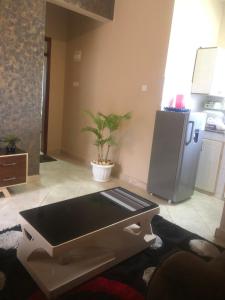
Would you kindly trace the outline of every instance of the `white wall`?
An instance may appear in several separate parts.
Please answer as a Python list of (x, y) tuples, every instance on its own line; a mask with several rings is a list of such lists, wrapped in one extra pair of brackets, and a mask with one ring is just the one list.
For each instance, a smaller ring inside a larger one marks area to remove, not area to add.
[[(219, 0), (175, 0), (175, 4), (171, 32), (165, 77), (165, 81), (162, 107), (166, 106), (169, 100), (172, 97), (177, 94), (183, 94), (190, 98), (191, 87), (194, 64), (197, 50), (200, 47), (206, 47), (217, 46), (218, 42), (219, 31), (223, 13), (223, 3)], [(195, 98), (194, 101), (198, 101), (199, 98)]]

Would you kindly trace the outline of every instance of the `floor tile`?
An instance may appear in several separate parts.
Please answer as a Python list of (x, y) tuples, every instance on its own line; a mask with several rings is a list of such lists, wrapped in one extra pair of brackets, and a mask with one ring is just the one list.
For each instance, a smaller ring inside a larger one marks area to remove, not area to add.
[(64, 157), (54, 162), (41, 163), (40, 168), (40, 177), (30, 182), (26, 185), (17, 186), (10, 189), (12, 196), (11, 198), (0, 198), (0, 230), (4, 228), (13, 226), (20, 222), (19, 215), (19, 211), (48, 204), (83, 195), (118, 186), (126, 188), (142, 196), (159, 204), (160, 208), (160, 214), (166, 219), (188, 230), (196, 233), (212, 241), (217, 242), (225, 246), (225, 242), (215, 240), (214, 235), (215, 229), (219, 226), (224, 202), (211, 196), (206, 195), (196, 191), (191, 199), (177, 204), (170, 204), (166, 201), (151, 195), (142, 189), (120, 180), (114, 178), (110, 181), (106, 183), (98, 183), (93, 181), (90, 168), (83, 166), (79, 163), (75, 162), (69, 158)]

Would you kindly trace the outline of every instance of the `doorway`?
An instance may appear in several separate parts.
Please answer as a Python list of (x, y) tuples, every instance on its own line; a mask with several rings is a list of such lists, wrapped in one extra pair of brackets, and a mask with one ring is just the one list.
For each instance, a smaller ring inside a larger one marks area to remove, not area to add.
[(41, 153), (46, 154), (47, 154), (47, 150), (48, 132), (48, 127), (49, 107), (49, 101), (50, 81), (50, 70), (51, 50), (51, 38), (45, 36), (44, 60), (44, 65), (43, 86), (43, 91), (41, 107), (42, 128), (41, 129)]

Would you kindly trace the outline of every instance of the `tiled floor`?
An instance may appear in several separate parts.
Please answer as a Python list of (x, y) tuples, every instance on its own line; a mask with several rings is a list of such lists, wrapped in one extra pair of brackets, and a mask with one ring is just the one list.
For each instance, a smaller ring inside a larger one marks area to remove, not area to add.
[(225, 243), (218, 240), (214, 241), (214, 233), (219, 224), (221, 217), (223, 205), (223, 201), (195, 191), (193, 198), (180, 204), (169, 204), (165, 201), (150, 195), (143, 190), (120, 180), (114, 179), (107, 183), (97, 183), (92, 180), (91, 173), (89, 169), (70, 160), (64, 158), (64, 160), (59, 160), (55, 162), (42, 163), (40, 170), (40, 177), (32, 180), (27, 185), (17, 186), (10, 189), (12, 196), (11, 198), (0, 198), (0, 230), (4, 228), (12, 226), (19, 223), (19, 217), (18, 212), (22, 210), (59, 201), (116, 186), (121, 186), (156, 202), (160, 205), (161, 215), (166, 219), (221, 245), (225, 247)]

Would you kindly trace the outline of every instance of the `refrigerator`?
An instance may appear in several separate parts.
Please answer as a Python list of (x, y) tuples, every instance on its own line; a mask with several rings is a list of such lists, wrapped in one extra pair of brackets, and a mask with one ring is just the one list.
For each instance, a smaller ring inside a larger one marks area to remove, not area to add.
[(186, 200), (192, 196), (194, 190), (199, 158), (201, 150), (202, 144), (201, 136), (205, 126), (206, 115), (203, 113), (177, 112), (157, 111), (156, 115), (153, 139), (148, 178), (147, 190), (151, 193), (167, 200), (175, 203)]

